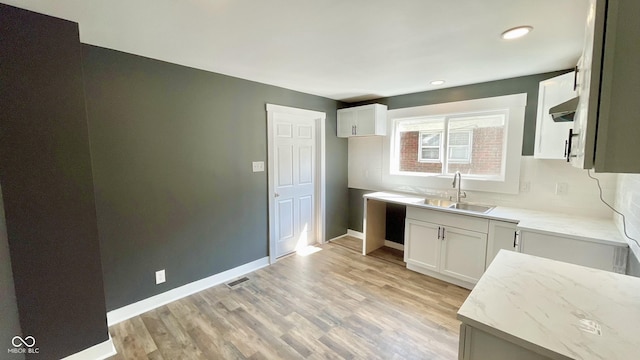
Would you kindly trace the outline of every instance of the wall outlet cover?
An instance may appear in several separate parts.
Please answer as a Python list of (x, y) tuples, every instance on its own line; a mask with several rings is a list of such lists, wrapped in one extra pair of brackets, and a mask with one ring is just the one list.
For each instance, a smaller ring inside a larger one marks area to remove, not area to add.
[(568, 183), (564, 182), (560, 182), (562, 183), (556, 183), (556, 195), (567, 195), (568, 193)]
[(264, 161), (255, 161), (253, 162), (252, 163), (252, 168), (253, 172), (263, 172), (264, 170)]
[(165, 269), (159, 271), (156, 271), (155, 275), (156, 277), (156, 284), (160, 284), (166, 282), (166, 280)]

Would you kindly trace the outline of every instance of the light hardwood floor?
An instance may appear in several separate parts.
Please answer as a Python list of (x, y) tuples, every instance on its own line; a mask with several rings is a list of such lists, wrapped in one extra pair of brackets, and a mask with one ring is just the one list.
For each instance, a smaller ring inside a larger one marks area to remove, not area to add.
[(319, 246), (321, 250), (308, 256), (292, 255), (270, 266), (247, 275), (249, 280), (233, 288), (220, 285), (171, 303), (113, 326), (109, 329), (118, 353), (112, 360), (129, 359), (359, 359), (457, 359), (459, 322), (454, 317), (469, 291), (411, 271), (390, 262), (363, 255), (344, 247), (329, 243)]
[[(406, 267), (406, 263), (404, 261), (404, 251), (384, 246), (383, 247), (375, 250), (368, 254), (367, 256), (371, 256), (394, 263), (403, 267)], [(358, 253), (362, 253), (363, 244), (363, 240), (355, 237), (349, 236), (345, 236), (334, 240), (330, 243), (346, 247), (355, 251)]]

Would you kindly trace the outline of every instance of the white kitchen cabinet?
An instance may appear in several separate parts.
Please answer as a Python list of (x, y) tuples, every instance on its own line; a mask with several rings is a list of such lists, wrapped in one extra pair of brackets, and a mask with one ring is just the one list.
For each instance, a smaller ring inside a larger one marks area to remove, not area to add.
[(485, 269), (489, 266), (499, 251), (502, 249), (513, 251), (518, 251), (518, 239), (517, 224), (509, 222), (493, 220), (489, 220), (489, 227), (486, 256)]
[(369, 136), (378, 135), (382, 136), (386, 135), (387, 106), (379, 104), (366, 105), (342, 109), (337, 110), (337, 137)]
[(588, 169), (594, 168), (596, 172), (640, 173), (640, 162), (637, 158), (637, 154), (640, 150), (640, 123), (637, 118), (640, 113), (640, 69), (636, 60), (640, 55), (638, 40), (640, 36), (640, 24), (637, 20), (637, 16), (640, 12), (640, 0), (590, 0), (590, 7), (586, 25), (586, 33), (582, 56), (578, 66), (578, 87), (579, 103), (574, 119), (573, 132), (568, 137), (571, 143), (569, 158), (573, 166)]
[(536, 127), (534, 158), (541, 159), (565, 159), (567, 150), (565, 147), (569, 131), (573, 126), (573, 122), (555, 122), (549, 113), (550, 108), (564, 102), (576, 97), (577, 93), (574, 88), (575, 71), (540, 82), (539, 87)]
[(440, 273), (471, 283), (476, 283), (484, 273), (487, 244), (487, 234), (470, 231), (453, 227), (443, 227), (441, 233), (441, 255)]
[(480, 218), (412, 207), (407, 207), (407, 212), (405, 226), (405, 260), (408, 269), (422, 273), (463, 287), (472, 288), (484, 272), (487, 247), (488, 220)]
[(404, 258), (405, 262), (417, 265), (433, 271), (438, 271), (440, 267), (441, 240), (439, 239), (441, 227), (436, 224), (409, 219), (407, 219), (405, 226), (405, 238), (411, 241), (411, 246), (407, 246), (407, 241), (405, 241)]
[(608, 244), (571, 238), (553, 234), (544, 233), (521, 229), (520, 232), (520, 252), (527, 254), (570, 263), (624, 274), (626, 271), (628, 248), (625, 243), (617, 246), (610, 243)]

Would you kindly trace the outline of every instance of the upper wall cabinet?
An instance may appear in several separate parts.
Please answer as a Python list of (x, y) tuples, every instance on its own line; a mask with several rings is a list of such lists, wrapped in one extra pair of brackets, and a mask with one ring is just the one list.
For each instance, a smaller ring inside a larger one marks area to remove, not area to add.
[(559, 76), (540, 82), (539, 89), (535, 141), (535, 146), (534, 157), (538, 159), (565, 159), (567, 150), (566, 145), (568, 131), (573, 128), (573, 122), (554, 122), (548, 110), (554, 106), (569, 100), (577, 96), (574, 86), (575, 72), (571, 72), (566, 74)]
[(341, 109), (337, 111), (337, 137), (368, 136), (378, 135), (385, 136), (386, 131), (387, 105), (371, 104), (362, 106)]
[(640, 173), (640, 162), (637, 155), (640, 150), (640, 69), (637, 62), (640, 55), (640, 23), (637, 19), (640, 9), (640, 0), (590, 0), (590, 7), (587, 20), (585, 42), (581, 59), (578, 65), (578, 86), (579, 104), (574, 119), (573, 134), (568, 137), (571, 144), (569, 158), (574, 166), (587, 169), (593, 168), (597, 172)]

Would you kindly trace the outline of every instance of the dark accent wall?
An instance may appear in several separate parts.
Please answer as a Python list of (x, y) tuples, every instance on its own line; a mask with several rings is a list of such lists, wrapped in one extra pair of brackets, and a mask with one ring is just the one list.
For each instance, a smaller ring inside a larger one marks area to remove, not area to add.
[[(20, 322), (23, 334), (34, 336), (40, 354), (27, 354), (28, 359), (56, 359), (64, 357), (108, 340), (102, 274), (83, 88), (81, 49), (79, 39), (78, 24), (0, 4), (0, 143), (0, 176), (11, 262)], [(9, 355), (2, 347), (3, 358)]]
[[(107, 309), (112, 310), (171, 289), (268, 256), (267, 172), (252, 173), (251, 161), (267, 161), (267, 127), (266, 104), (270, 103), (326, 112), (327, 189), (326, 208), (327, 239), (344, 234), (347, 228), (348, 205), (347, 180), (347, 141), (336, 137), (336, 101), (311, 95), (89, 45), (83, 45), (85, 82), (96, 199), (106, 295)], [(167, 283), (155, 285), (154, 272), (166, 268)]]
[(386, 205), (386, 228), (385, 239), (394, 242), (401, 244), (404, 244), (405, 226), (406, 210), (406, 206), (402, 205), (390, 203)]
[[(387, 204), (386, 209), (386, 239), (400, 244), (404, 244), (404, 220), (406, 216), (406, 205)], [(364, 202), (363, 195), (374, 192), (373, 190), (369, 190), (349, 188), (348, 192), (349, 200), (349, 210), (348, 229), (354, 230), (359, 232), (363, 232), (363, 224)]]
[(375, 192), (370, 190), (350, 188), (348, 190), (349, 205), (348, 222), (348, 228), (359, 232), (363, 232), (364, 201), (363, 196), (368, 193)]
[[(9, 250), (4, 210), (4, 204), (2, 200), (2, 195), (0, 190), (0, 295), (0, 313), (2, 316), (0, 323), (0, 350), (12, 348), (11, 339), (17, 335), (23, 335), (20, 327), (18, 311), (15, 293), (14, 283)], [(17, 360), (25, 358), (24, 354), (9, 354), (6, 356), (12, 360)]]
[[(558, 71), (514, 78), (443, 89), (396, 96), (360, 102), (346, 105), (348, 107), (375, 103), (386, 104), (389, 110), (419, 106), (492, 97), (523, 93), (527, 93), (527, 102), (526, 106), (522, 155), (533, 155), (534, 150), (539, 82), (566, 73), (572, 70)], [(362, 195), (371, 191), (349, 188), (350, 205), (349, 210), (349, 228), (358, 231), (362, 228), (363, 202), (358, 200)], [(404, 218), (400, 219), (401, 212), (387, 210), (387, 240), (404, 238)]]

